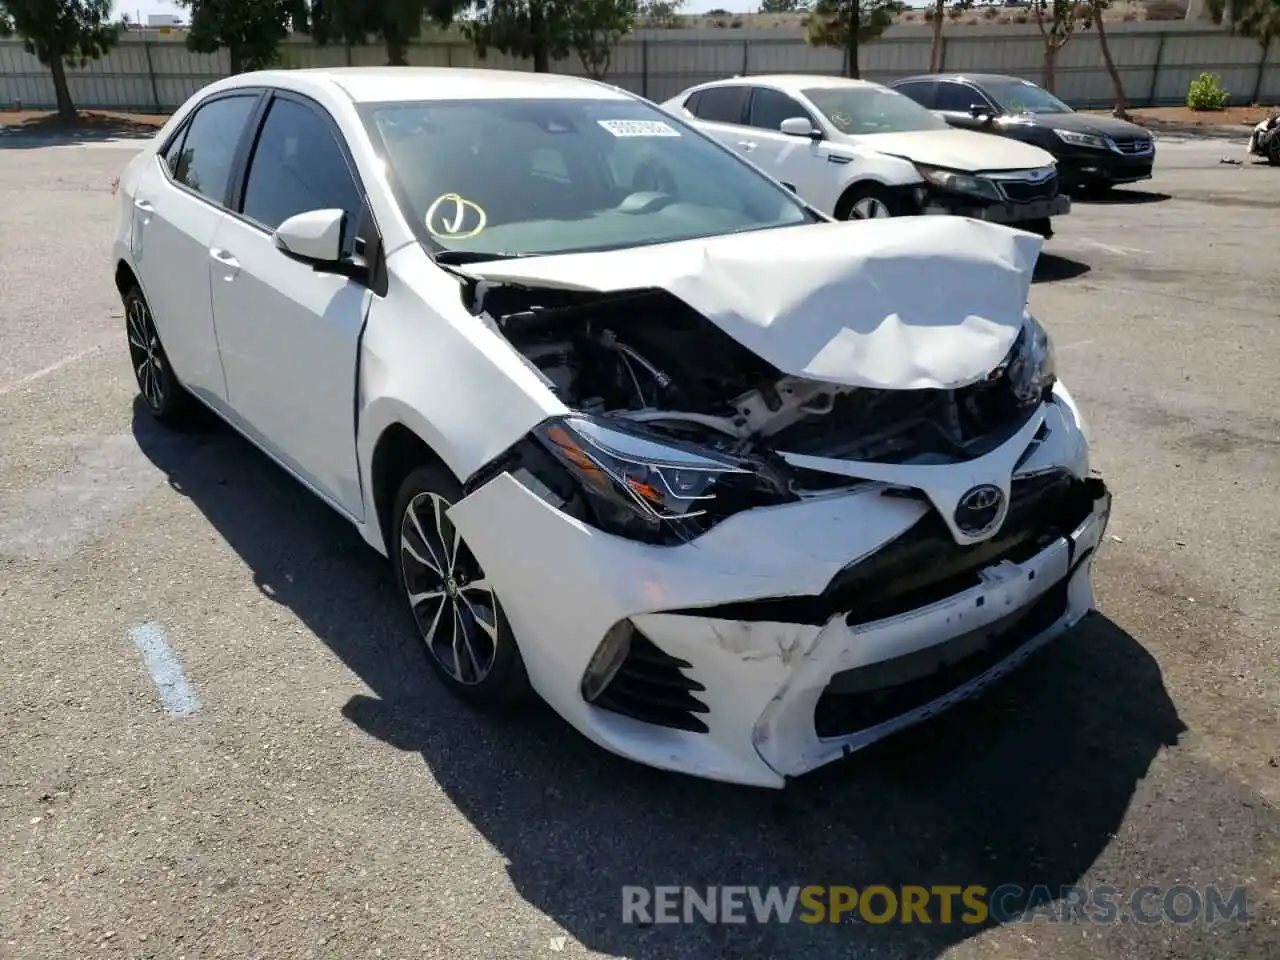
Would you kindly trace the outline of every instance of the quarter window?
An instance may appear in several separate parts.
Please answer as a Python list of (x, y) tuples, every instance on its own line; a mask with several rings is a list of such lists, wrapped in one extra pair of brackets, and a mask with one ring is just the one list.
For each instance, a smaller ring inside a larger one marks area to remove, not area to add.
[(916, 102), (928, 108), (932, 108), (933, 81), (911, 81), (895, 85), (893, 89), (907, 96)]
[(315, 109), (291, 99), (277, 98), (271, 104), (252, 156), (245, 185), (243, 214), (272, 231), (295, 214), (321, 209), (341, 209), (348, 215), (344, 237), (344, 254), (351, 254), (358, 227), (363, 198), (330, 125)]
[(174, 179), (218, 204), (224, 203), (236, 150), (248, 120), (257, 102), (257, 93), (222, 97), (198, 107), (181, 138), (181, 145), (172, 157), (165, 155)]

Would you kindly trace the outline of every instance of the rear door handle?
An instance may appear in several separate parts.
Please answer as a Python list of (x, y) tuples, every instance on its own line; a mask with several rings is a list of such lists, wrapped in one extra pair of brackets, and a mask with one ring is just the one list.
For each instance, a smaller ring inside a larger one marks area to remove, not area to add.
[(221, 265), (224, 271), (223, 279), (229, 281), (233, 279), (238, 273), (240, 269), (240, 262), (228, 251), (221, 248), (210, 248), (210, 256)]
[(151, 202), (147, 200), (138, 198), (134, 200), (134, 206), (139, 210), (145, 212), (152, 212), (153, 206)]
[(756, 147), (756, 143), (749, 141), (740, 141), (737, 145), (741, 148), (749, 151)]

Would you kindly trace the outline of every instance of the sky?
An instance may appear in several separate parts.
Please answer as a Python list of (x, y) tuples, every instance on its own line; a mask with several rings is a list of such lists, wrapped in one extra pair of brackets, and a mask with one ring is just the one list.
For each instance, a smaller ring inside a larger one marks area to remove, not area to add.
[[(122, 2), (117, 1), (115, 8), (118, 13), (128, 13), (132, 19), (144, 22), (148, 14), (159, 13), (179, 14), (185, 18), (188, 13), (169, 0), (126, 0)], [(733, 12), (750, 12), (758, 9), (759, 0), (687, 0), (682, 12), (687, 13), (701, 13), (714, 8), (724, 9)]]

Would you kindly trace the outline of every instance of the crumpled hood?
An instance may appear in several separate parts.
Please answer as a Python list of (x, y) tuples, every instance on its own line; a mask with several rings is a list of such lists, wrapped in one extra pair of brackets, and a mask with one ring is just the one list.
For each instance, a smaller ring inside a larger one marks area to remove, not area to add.
[(849, 139), (862, 145), (886, 154), (903, 157), (917, 163), (971, 173), (1041, 168), (1054, 164), (1054, 157), (1042, 148), (986, 133), (953, 129), (860, 135)]
[(621, 250), (486, 262), (462, 267), (469, 274), (489, 281), (602, 292), (655, 288), (669, 291), (784, 374), (852, 386), (894, 389), (956, 388), (986, 377), (1006, 357), (1022, 325), (1033, 269), (1044, 241), (1038, 236), (987, 222), (958, 217), (905, 217), (884, 220), (839, 222), (765, 230)]

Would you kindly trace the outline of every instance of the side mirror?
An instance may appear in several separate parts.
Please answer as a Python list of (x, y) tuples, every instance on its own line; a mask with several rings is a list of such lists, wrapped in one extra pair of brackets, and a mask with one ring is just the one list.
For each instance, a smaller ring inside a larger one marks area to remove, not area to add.
[(273, 235), (275, 246), (287, 256), (323, 269), (336, 267), (341, 263), (346, 216), (344, 211), (339, 209), (319, 209), (298, 214), (287, 219), (277, 227)]
[(790, 117), (782, 121), (779, 128), (781, 132), (788, 135), (813, 139), (822, 139), (822, 134), (807, 117)]
[(986, 104), (971, 104), (969, 109), (970, 116), (976, 119), (992, 119), (991, 109)]

